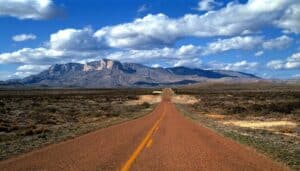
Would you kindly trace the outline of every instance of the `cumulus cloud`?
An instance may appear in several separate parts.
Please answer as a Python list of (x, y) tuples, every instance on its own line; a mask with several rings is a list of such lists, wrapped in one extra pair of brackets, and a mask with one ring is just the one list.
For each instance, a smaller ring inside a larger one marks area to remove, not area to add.
[(105, 27), (99, 30), (94, 34), (98, 39), (98, 40), (106, 42), (110, 47), (119, 48), (144, 49), (148, 48), (168, 46), (173, 44), (181, 35), (179, 27), (180, 27), (176, 21), (176, 20), (172, 21), (167, 15), (161, 14), (153, 15), (149, 14), (143, 18), (135, 19), (132, 23), (128, 23), (112, 26)]
[(285, 10), (284, 14), (279, 20), (275, 21), (275, 25), (276, 24), (280, 27), (286, 29), (286, 32), (291, 32), (298, 33), (299, 35), (300, 31), (300, 3), (298, 0), (298, 2), (290, 6), (289, 6), (287, 10)]
[(50, 35), (50, 40), (49, 42), (51, 49), (60, 50), (72, 50), (76, 51), (89, 50), (96, 50), (100, 49), (103, 45), (101, 41), (98, 41), (96, 37), (94, 37), (94, 33), (92, 29), (91, 28), (77, 29), (68, 28), (68, 29), (59, 30), (59, 31)]
[(58, 11), (52, 0), (0, 0), (0, 16), (8, 16), (15, 17), (19, 19), (32, 19), (36, 20), (47, 19), (52, 17), (56, 15)]
[(300, 79), (300, 74), (296, 74), (292, 76), (293, 78)]
[(163, 48), (158, 48), (146, 50), (129, 50), (119, 51), (107, 54), (107, 58), (118, 60), (120, 60), (130, 62), (144, 62), (149, 60), (154, 61), (152, 60), (166, 61), (168, 62), (181, 59), (186, 59), (186, 60), (194, 58), (199, 57), (201, 49), (197, 46), (191, 45), (184, 45), (178, 48), (171, 48), (167, 47)]
[[(130, 62), (144, 62), (149, 60), (166, 61), (168, 62), (180, 59), (189, 59), (193, 58), (200, 57), (201, 48), (190, 44), (188, 45), (184, 45), (178, 48), (170, 48), (168, 47), (143, 50), (129, 50), (107, 51), (93, 51), (85, 49), (80, 51), (76, 49), (77, 50), (73, 50), (70, 46), (64, 46), (52, 47), (50, 44), (50, 48), (43, 47), (37, 48), (24, 48), (13, 52), (0, 54), (0, 63), (13, 63), (30, 65), (39, 64), (49, 64), (69, 62), (84, 62), (90, 60), (97, 59), (101, 57)], [(63, 47), (69, 47), (67, 48), (61, 48)]]
[(254, 54), (256, 56), (260, 56), (264, 54), (264, 51), (259, 51)]
[(278, 37), (274, 39), (269, 40), (263, 43), (263, 45), (262, 45), (264, 49), (281, 49), (285, 48), (289, 46), (293, 39), (285, 35)]
[(49, 68), (51, 66), (49, 65), (22, 65), (18, 67), (17, 70), (18, 71), (23, 71), (21, 72), (27, 71), (35, 73), (37, 73), (41, 71)]
[[(134, 62), (145, 62), (151, 59), (158, 59), (163, 60), (170, 59), (174, 60), (185, 59), (187, 60), (201, 57), (206, 55), (218, 53), (230, 50), (243, 50), (254, 49), (258, 47), (261, 47), (264, 42), (262, 36), (243, 36), (245, 37), (238, 36), (226, 39), (218, 39), (217, 41), (209, 43), (205, 46), (198, 46), (190, 44), (184, 45), (177, 48), (167, 47), (147, 49), (112, 49), (102, 40), (98, 39), (92, 29), (88, 28), (82, 29), (69, 29), (59, 30), (58, 32), (51, 34), (50, 39), (46, 47), (32, 48), (24, 48), (13, 52), (0, 54), (0, 63), (12, 63), (33, 64), (35, 63), (40, 64), (42, 63), (49, 64), (57, 62), (70, 62), (85, 61), (89, 59), (96, 59), (102, 56), (113, 59), (118, 60)], [(273, 43), (277, 41), (269, 41)]]
[(154, 64), (150, 66), (156, 68), (158, 68), (162, 66), (159, 64)]
[(180, 66), (184, 66), (192, 68), (201, 68), (202, 66), (202, 62), (199, 58), (196, 58), (192, 59), (181, 59), (176, 61), (173, 66), (177, 67)]
[[(142, 18), (137, 18), (132, 22), (116, 25), (104, 27), (96, 31), (94, 35), (96, 37), (100, 40), (106, 42), (110, 47), (119, 48), (144, 49), (148, 48), (169, 46), (173, 45), (176, 41), (186, 37), (199, 37), (222, 36), (234, 36), (252, 33), (260, 30), (260, 29), (270, 25), (274, 25), (282, 28), (282, 26), (273, 22), (281, 20), (285, 12), (293, 5), (294, 1), (290, 0), (280, 0), (276, 1), (266, 0), (249, 0), (247, 3), (243, 4), (232, 2), (223, 8), (216, 11), (210, 11), (202, 15), (192, 14), (187, 14), (179, 18), (171, 18), (163, 14), (149, 14)], [(202, 3), (210, 2), (211, 0), (207, 1), (199, 1)]]
[(269, 61), (267, 64), (267, 68), (268, 67), (272, 69), (277, 69), (275, 70), (279, 69), (283, 69), (285, 64), (284, 65), (284, 61), (282, 60), (271, 60), (273, 61)]
[(81, 52), (75, 51), (66, 51), (50, 49), (42, 47), (38, 48), (24, 48), (13, 52), (0, 54), (0, 64), (2, 63), (6, 63), (27, 64), (49, 64), (58, 63), (73, 62), (77, 62), (84, 59), (93, 58), (99, 56), (99, 53), (94, 52), (82, 51)]
[(2, 81), (6, 80), (11, 79), (11, 77), (13, 73), (11, 72), (4, 71), (0, 71), (0, 81)]
[(49, 65), (21, 65), (23, 66), (19, 66), (14, 74), (13, 74), (9, 77), (16, 78), (23, 78), (31, 75), (40, 73), (40, 72), (49, 68), (51, 66)]
[(198, 7), (196, 9), (200, 11), (209, 11), (215, 9), (215, 7), (220, 6), (223, 4), (220, 2), (218, 2), (214, 0), (200, 0), (198, 3)]
[(147, 11), (149, 7), (145, 4), (144, 4), (138, 8), (137, 13), (143, 13)]
[[(176, 41), (185, 37), (198, 37), (221, 36), (232, 36), (259, 31), (260, 29), (269, 25), (273, 25), (275, 21), (280, 20), (285, 11), (295, 2), (291, 0), (280, 0), (276, 1), (266, 0), (249, 0), (246, 4), (232, 3), (227, 4), (227, 6), (216, 11), (210, 11), (203, 15), (191, 14), (187, 14), (179, 18), (171, 18), (163, 14), (155, 14), (157, 15), (150, 14), (142, 18), (138, 18), (132, 22), (128, 23), (105, 27), (98, 30), (95, 34), (96, 37), (107, 42), (110, 47), (123, 48), (150, 48), (162, 46), (168, 46), (173, 45)], [(280, 25), (276, 24), (275, 25), (282, 27)]]
[(261, 44), (262, 40), (263, 40), (262, 37), (258, 36), (248, 36), (242, 37), (238, 36), (236, 37), (235, 37), (227, 39), (219, 39), (215, 42), (209, 43), (205, 49), (203, 53), (205, 55), (221, 52), (230, 50), (235, 49), (252, 49), (258, 45)]
[(281, 69), (300, 69), (300, 53), (296, 53), (292, 55), (285, 60), (272, 60), (267, 63), (267, 67), (268, 67), (272, 69), (278, 70)]
[(36, 35), (32, 34), (18, 34), (20, 35), (16, 35), (12, 37), (12, 40), (16, 42), (27, 41), (28, 40), (32, 40), (36, 39)]
[[(293, 39), (285, 35), (272, 39), (266, 40), (261, 36), (238, 36), (225, 39), (218, 39), (217, 41), (209, 43), (208, 44), (204, 49), (202, 54), (205, 55), (213, 54), (230, 50), (248, 50), (257, 48), (261, 48), (269, 50), (274, 49), (281, 49), (285, 48), (289, 46), (293, 40)], [(255, 56), (259, 56), (263, 54), (263, 51), (260, 51), (255, 54)]]
[(216, 69), (229, 70), (238, 71), (249, 70), (253, 70), (257, 68), (258, 67), (258, 63), (256, 62), (249, 62), (245, 60), (241, 61), (240, 61), (232, 63), (221, 63), (215, 62), (215, 61), (208, 64), (209, 68)]

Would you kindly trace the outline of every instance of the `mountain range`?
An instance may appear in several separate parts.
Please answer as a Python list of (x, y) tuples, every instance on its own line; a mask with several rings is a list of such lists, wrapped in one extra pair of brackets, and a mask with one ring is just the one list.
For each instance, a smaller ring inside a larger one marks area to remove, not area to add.
[(184, 85), (202, 82), (219, 81), (256, 81), (262, 79), (254, 75), (242, 72), (223, 70), (206, 70), (195, 68), (191, 68), (180, 66), (181, 67), (163, 68), (160, 67), (156, 68), (150, 67), (135, 63), (122, 63), (118, 61), (107, 59), (102, 59), (98, 61), (89, 62), (85, 64), (78, 63), (56, 64), (51, 66), (46, 70), (43, 71), (38, 74), (29, 76), (22, 79), (9, 80), (1, 83), (3, 85), (33, 86), (52, 87), (67, 87), (90, 88), (104, 88), (127, 87), (145, 87), (168, 86), (173, 86)]

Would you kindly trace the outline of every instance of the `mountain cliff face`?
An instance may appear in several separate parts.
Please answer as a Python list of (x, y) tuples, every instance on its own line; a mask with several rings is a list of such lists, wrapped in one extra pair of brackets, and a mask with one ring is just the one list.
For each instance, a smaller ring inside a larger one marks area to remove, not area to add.
[(240, 72), (231, 71), (211, 70), (193, 69), (185, 67), (163, 68), (153, 68), (138, 64), (132, 63), (123, 63), (116, 61), (105, 59), (99, 61), (95, 61), (84, 64), (75, 63), (59, 64), (52, 65), (50, 68), (36, 75), (33, 75), (19, 80), (9, 81), (6, 83), (16, 84), (20, 84), (28, 86), (39, 86), (62, 87), (73, 87), (96, 88), (126, 87), (141, 87), (164, 86), (172, 86), (189, 84), (207, 81), (211, 80), (228, 79), (238, 80), (239, 79), (255, 80), (260, 79), (254, 75)]

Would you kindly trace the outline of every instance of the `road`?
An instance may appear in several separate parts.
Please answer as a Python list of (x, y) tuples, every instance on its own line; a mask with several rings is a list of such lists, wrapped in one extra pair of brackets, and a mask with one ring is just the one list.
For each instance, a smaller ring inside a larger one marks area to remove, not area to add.
[(101, 170), (185, 170), (207, 170), (211, 171), (216, 170), (247, 170), (251, 171), (260, 170), (284, 170), (285, 168), (250, 149), (239, 144), (227, 138), (225, 138), (206, 128), (184, 117), (168, 99), (164, 99), (150, 114), (138, 119), (106, 128), (63, 142), (56, 144), (4, 161), (0, 162), (0, 170)]

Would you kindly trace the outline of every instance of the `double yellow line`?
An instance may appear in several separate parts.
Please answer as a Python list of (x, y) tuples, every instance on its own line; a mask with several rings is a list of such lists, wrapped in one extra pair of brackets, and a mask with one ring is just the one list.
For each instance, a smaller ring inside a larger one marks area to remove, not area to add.
[(158, 129), (160, 123), (164, 117), (165, 115), (165, 106), (164, 104), (163, 113), (160, 117), (151, 128), (147, 133), (143, 140), (142, 141), (138, 146), (130, 157), (126, 162), (122, 168), (121, 167), (121, 171), (128, 171), (133, 163), (134, 161), (138, 156), (145, 146), (149, 147), (152, 143), (151, 135), (152, 136), (154, 132), (154, 131)]

